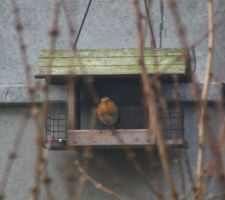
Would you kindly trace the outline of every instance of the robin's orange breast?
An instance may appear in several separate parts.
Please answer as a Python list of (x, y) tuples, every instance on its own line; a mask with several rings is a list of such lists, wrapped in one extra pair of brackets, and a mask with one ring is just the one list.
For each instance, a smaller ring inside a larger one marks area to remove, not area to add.
[(102, 98), (100, 103), (99, 104), (97, 108), (97, 116), (100, 122), (108, 126), (112, 126), (116, 124), (118, 120), (118, 109), (116, 105), (112, 100), (107, 97), (103, 97), (105, 98)]
[(114, 103), (109, 101), (107, 102), (101, 102), (98, 107), (97, 110), (97, 114), (98, 116), (109, 115), (113, 115), (117, 114), (117, 109)]

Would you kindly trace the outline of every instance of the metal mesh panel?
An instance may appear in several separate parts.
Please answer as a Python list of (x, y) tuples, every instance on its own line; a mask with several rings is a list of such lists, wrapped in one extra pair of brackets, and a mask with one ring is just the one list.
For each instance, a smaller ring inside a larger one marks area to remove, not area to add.
[(50, 135), (51, 140), (53, 140), (61, 142), (67, 140), (66, 130), (67, 124), (67, 109), (65, 104), (63, 103), (54, 103), (49, 105), (48, 111), (46, 119), (46, 137), (49, 137)]
[(165, 138), (170, 139), (180, 139), (184, 138), (184, 119), (183, 110), (181, 109), (177, 110), (176, 108), (169, 108), (164, 114), (163, 119), (164, 117), (163, 125), (162, 123), (163, 129), (163, 131)]

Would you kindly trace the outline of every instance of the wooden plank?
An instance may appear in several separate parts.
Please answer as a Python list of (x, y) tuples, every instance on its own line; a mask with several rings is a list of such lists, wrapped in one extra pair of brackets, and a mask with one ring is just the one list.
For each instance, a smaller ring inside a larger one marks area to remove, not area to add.
[[(101, 58), (79, 58), (76, 57), (72, 58), (53, 58), (51, 61), (51, 66), (56, 67), (73, 66), (71, 67), (80, 66), (110, 66), (108, 67), (114, 66), (133, 65), (137, 65), (138, 62), (137, 57), (126, 57), (120, 58), (122, 57), (108, 58), (107, 57)], [(186, 63), (185, 59), (181, 57), (177, 56), (171, 56), (167, 57), (154, 57), (156, 58), (150, 57), (145, 57), (145, 63), (146, 65), (150, 64), (159, 65), (185, 65)], [(38, 63), (39, 67), (45, 66), (44, 67), (49, 65), (49, 59), (47, 58), (39, 58)]]
[(76, 83), (75, 94), (76, 98), (75, 113), (75, 118), (76, 122), (75, 123), (76, 129), (80, 129), (81, 123), (81, 115), (80, 111), (81, 107), (80, 100), (80, 81), (81, 80), (77, 79), (75, 85)]
[[(154, 134), (149, 134), (146, 129), (118, 129), (117, 131), (116, 129), (116, 134), (113, 134), (112, 131), (108, 130), (68, 130), (68, 145), (71, 146), (81, 147), (88, 146), (97, 147), (118, 146), (124, 145), (131, 146), (155, 145), (156, 145), (156, 141), (153, 135)], [(185, 139), (167, 139), (166, 142), (168, 146), (181, 146), (186, 144), (184, 140)]]
[[(50, 55), (48, 51), (49, 50), (42, 50), (39, 57), (45, 57), (49, 58), (50, 56), (53, 57), (65, 57), (65, 58), (77, 56), (82, 57), (90, 57), (94, 58), (105, 57), (128, 57), (126, 56), (138, 57), (138, 53), (136, 48), (132, 48), (130, 49), (80, 49), (80, 50), (76, 52), (72, 50), (68, 49), (64, 49), (54, 50)], [(163, 49), (155, 49), (145, 48), (144, 52), (144, 56), (170, 56), (183, 55), (184, 52), (188, 52), (188, 50), (186, 49), (177, 48)]]
[[(133, 65), (129, 66), (109, 66), (111, 67), (103, 66), (90, 66), (74, 67), (70, 66), (62, 67), (53, 67), (49, 69), (48, 67), (39, 67), (36, 74), (39, 76), (54, 75), (67, 75), (71, 74), (80, 75), (137, 75), (141, 73), (140, 67), (136, 65)], [(184, 65), (148, 65), (146, 66), (147, 70), (147, 74), (166, 74), (168, 75), (175, 74), (185, 75), (186, 70), (186, 66)]]
[(76, 91), (75, 82), (75, 81), (73, 77), (68, 77), (68, 96), (67, 94), (68, 98), (67, 102), (68, 112), (68, 117), (67, 124), (68, 122), (67, 127), (69, 129), (75, 129), (76, 127), (76, 116), (77, 118), (76, 113), (76, 102), (77, 104), (75, 89)]

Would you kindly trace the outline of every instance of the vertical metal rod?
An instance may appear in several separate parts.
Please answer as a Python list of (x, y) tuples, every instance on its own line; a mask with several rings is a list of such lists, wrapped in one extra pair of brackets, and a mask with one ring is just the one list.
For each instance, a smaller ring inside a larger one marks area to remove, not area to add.
[(79, 37), (81, 32), (86, 19), (88, 12), (92, 2), (92, 0), (89, 1), (89, 2), (86, 10), (84, 16), (82, 20), (82, 22), (79, 29), (76, 39), (74, 43), (73, 48), (74, 50), (76, 48)]

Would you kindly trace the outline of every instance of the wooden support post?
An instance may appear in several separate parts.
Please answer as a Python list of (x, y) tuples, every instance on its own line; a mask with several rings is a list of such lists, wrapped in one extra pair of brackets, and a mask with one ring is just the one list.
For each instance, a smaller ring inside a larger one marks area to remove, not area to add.
[(78, 129), (80, 128), (80, 124), (79, 101), (79, 82), (74, 79), (76, 78), (72, 77), (69, 77), (68, 80), (68, 121), (67, 129), (70, 130)]
[(77, 86), (73, 89), (75, 89), (75, 93), (74, 91), (76, 99), (75, 104), (75, 112), (74, 110), (75, 114), (75, 127), (76, 129), (80, 129), (80, 117), (81, 119), (80, 112), (80, 79), (76, 79), (75, 86)]

